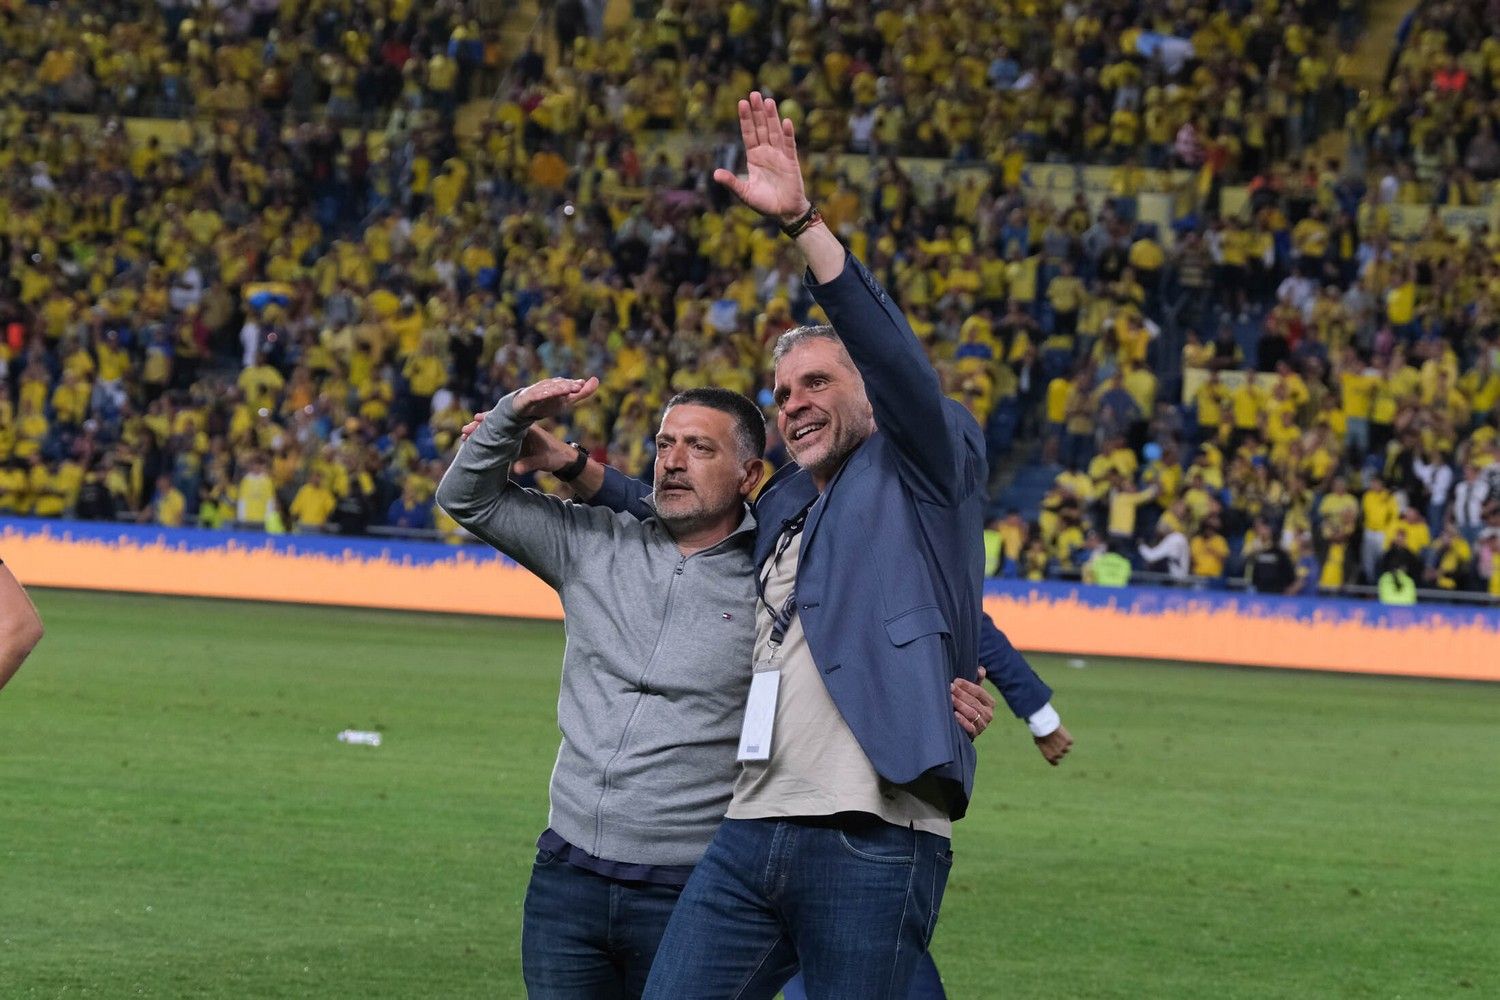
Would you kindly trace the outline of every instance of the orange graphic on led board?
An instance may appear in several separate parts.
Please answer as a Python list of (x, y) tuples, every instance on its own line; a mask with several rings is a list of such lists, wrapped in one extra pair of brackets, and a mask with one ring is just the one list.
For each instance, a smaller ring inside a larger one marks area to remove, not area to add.
[(0, 536), (5, 559), (24, 582), (34, 586), (194, 596), (561, 620), (562, 608), (555, 592), (527, 570), (492, 558), (474, 558), (458, 548), (450, 558), (424, 563), (374, 557), (351, 546), (344, 555), (309, 552), (286, 553), (265, 545), (244, 545), (232, 539), (221, 546), (189, 549), (158, 542), (139, 544), (130, 540), (66, 539), (6, 530)]

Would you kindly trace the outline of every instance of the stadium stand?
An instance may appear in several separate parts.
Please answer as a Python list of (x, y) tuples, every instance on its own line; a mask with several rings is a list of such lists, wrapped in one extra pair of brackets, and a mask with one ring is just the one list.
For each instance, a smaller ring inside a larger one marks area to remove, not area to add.
[(936, 5), (880, 0), (870, 3), (665, 3), (597, 43), (579, 38), (565, 71), (542, 89), (566, 103), (574, 93), (614, 108), (629, 128), (684, 121), (694, 130), (713, 131), (732, 118), (736, 100), (754, 86), (776, 92), (808, 149), (987, 160), (998, 165), (1014, 155), (1037, 161), (1135, 163), (1148, 167), (1213, 165), (1223, 175), (1254, 174), (1260, 166), (1295, 149), (1342, 115), (1341, 54), (1329, 39), (1340, 5), (1252, 1), (1215, 10), (1211, 6), (1081, 3), (1043, 0), (1014, 4), (967, 0)]
[(1488, 183), (1500, 178), (1500, 143), (1493, 104), (1500, 65), (1500, 41), (1492, 32), (1493, 6), (1474, 0), (1419, 4), (1401, 28), (1401, 41), (1384, 84), (1367, 91), (1349, 115), (1349, 130), (1382, 174), (1381, 185), (1386, 202), (1473, 206), (1489, 199)]
[[(950, 392), (985, 427), (996, 477), (991, 573), (1031, 578), (1084, 573), (1090, 555), (1113, 550), (1135, 562), (1136, 579), (1289, 591), (1372, 589), (1383, 571), (1400, 567), (1436, 591), (1500, 594), (1500, 228), (1483, 222), (1495, 192), (1476, 170), (1458, 202), (1411, 145), (1348, 88), (1341, 66), (1359, 13), (1353, 5), (1249, 2), (1214, 12), (1096, 4), (946, 4), (941, 18), (917, 3), (646, 4), (600, 35), (578, 9), (543, 45), (512, 45), (469, 4), (392, 4), (107, 5), (84, 15), (30, 4), (6, 9), (0, 30), (12, 71), (0, 100), (0, 250), (8, 264), (0, 294), (0, 512), (275, 530), (395, 531), (464, 540), (430, 499), (464, 422), (503, 391), (551, 373), (599, 372), (604, 390), (563, 432), (629, 472), (649, 475), (654, 415), (670, 392), (711, 382), (769, 400), (764, 357), (776, 334), (813, 316), (793, 252), (711, 183), (734, 100), (757, 84), (779, 93), (809, 147), (813, 191), (828, 221), (898, 296)], [(1399, 56), (1391, 93), (1439, 104), (1437, 50), (1455, 47), (1469, 3), (1425, 7)], [(1458, 59), (1475, 110), (1493, 93), (1485, 44)], [(1331, 156), (1319, 137), (1348, 114), (1349, 157)], [(1477, 109), (1462, 136), (1464, 156), (1494, 122)], [(193, 112), (187, 121), (123, 118)]]
[(9, 4), (0, 37), (10, 57), (5, 88), (9, 100), (38, 103), (47, 109), (134, 115), (242, 114), (256, 108), (275, 113), (288, 109), (305, 120), (316, 110), (340, 122), (368, 122), (393, 107), (455, 106), (488, 81), (492, 87), (501, 55), (499, 28), (482, 25), (474, 4), (451, 0), (417, 6), (410, 0), (381, 0), (355, 4), (326, 0), (296, 4), (270, 0), (249, 0), (243, 3), (201, 3), (179, 0), (144, 3), (113, 0), (81, 10), (69, 5)]

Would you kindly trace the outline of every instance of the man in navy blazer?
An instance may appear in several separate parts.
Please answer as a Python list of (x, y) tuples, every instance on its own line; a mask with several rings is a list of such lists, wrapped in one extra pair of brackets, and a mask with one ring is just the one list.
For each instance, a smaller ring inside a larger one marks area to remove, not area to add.
[(755, 504), (759, 606), (755, 670), (740, 745), (741, 770), (726, 819), (677, 903), (646, 987), (647, 998), (771, 996), (792, 965), (801, 965), (811, 996), (904, 999), (931, 938), (951, 862), (951, 823), (965, 814), (973, 786), (975, 750), (951, 713), (950, 688), (955, 678), (973, 679), (980, 656), (983, 490), (987, 476), (982, 431), (963, 408), (947, 398), (907, 322), (880, 285), (827, 228), (805, 196), (792, 125), (757, 93), (739, 104), (749, 177), (715, 174), (746, 206), (780, 222), (806, 256), (813, 294), (832, 324), (783, 334), (774, 353), (779, 430), (794, 461), (774, 476)]

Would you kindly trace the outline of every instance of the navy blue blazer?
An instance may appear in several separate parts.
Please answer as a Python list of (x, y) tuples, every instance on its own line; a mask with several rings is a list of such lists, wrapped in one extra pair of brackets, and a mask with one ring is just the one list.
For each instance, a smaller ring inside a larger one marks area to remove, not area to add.
[[(806, 472), (791, 463), (778, 470), (756, 500), (756, 566), (763, 564), (786, 525), (811, 503), (803, 533), (796, 584), (797, 614), (830, 696), (877, 772), (893, 783), (906, 784), (926, 775), (938, 780), (953, 819), (964, 815), (973, 787), (975, 756), (972, 744), (953, 717), (949, 685), (956, 676), (974, 680), (980, 659), (983, 506), (987, 469), (982, 432), (968, 411), (942, 393), (938, 379), (902, 313), (867, 269), (851, 253), (839, 278), (811, 289), (863, 377), (879, 430), (856, 449), (820, 495)], [(621, 487), (620, 478), (607, 478), (607, 488), (594, 502), (627, 507), (638, 491)], [(1036, 680), (1026, 715), (1046, 702), (1045, 686)], [(1003, 656), (1003, 637), (987, 633), (986, 646)]]

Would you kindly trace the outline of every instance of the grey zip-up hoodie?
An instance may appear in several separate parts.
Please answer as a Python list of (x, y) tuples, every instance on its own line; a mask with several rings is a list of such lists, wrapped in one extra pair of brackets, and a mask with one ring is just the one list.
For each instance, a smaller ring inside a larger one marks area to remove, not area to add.
[(529, 423), (515, 416), (513, 394), (502, 399), (458, 453), (437, 490), (437, 500), (458, 522), (558, 590), (564, 607), (566, 639), (558, 713), (562, 739), (550, 786), (550, 827), (566, 840), (592, 855), (619, 862), (671, 866), (697, 864), (723, 817), (731, 795), (740, 725), (752, 672), (755, 594), (752, 561), (754, 521), (748, 511), (737, 530), (716, 546), (684, 558), (662, 523), (566, 501), (510, 483), (508, 477)]

